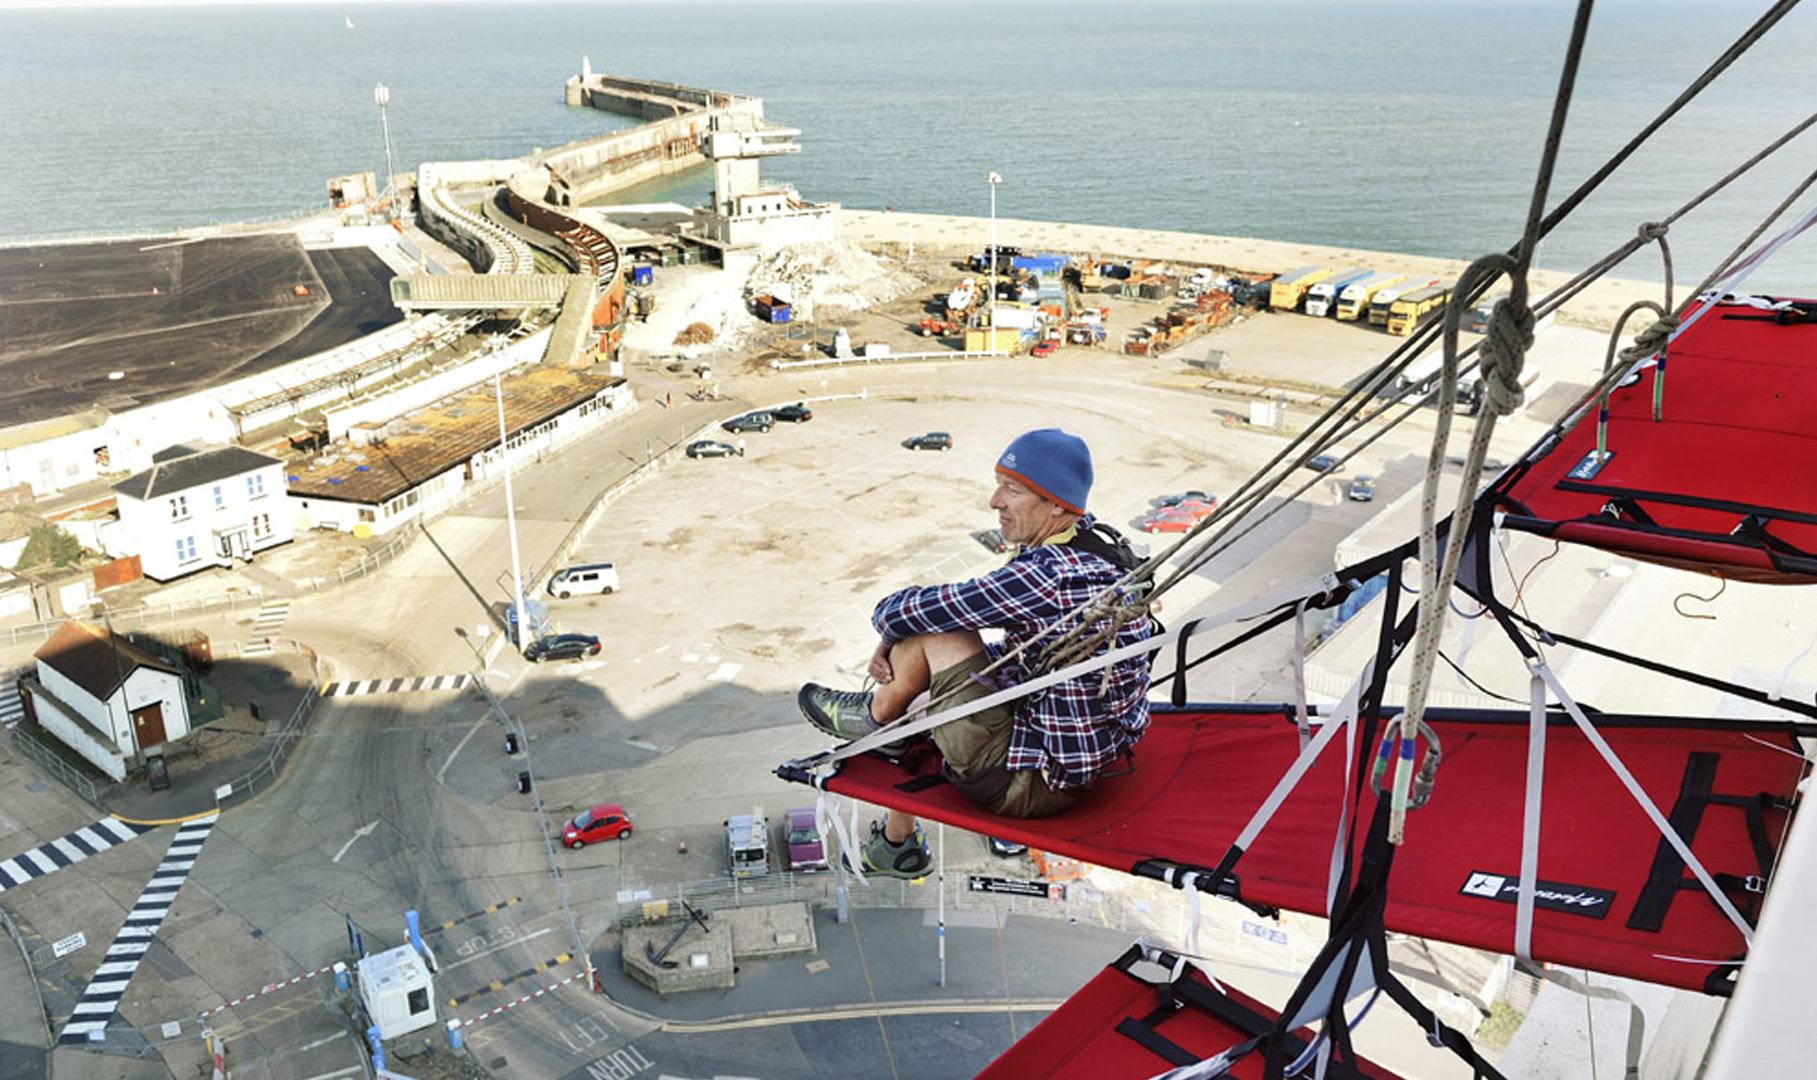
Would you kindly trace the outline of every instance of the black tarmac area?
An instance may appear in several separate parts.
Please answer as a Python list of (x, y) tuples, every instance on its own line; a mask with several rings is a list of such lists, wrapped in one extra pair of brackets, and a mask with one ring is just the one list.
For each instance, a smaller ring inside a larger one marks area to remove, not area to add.
[(72, 414), (94, 406), (120, 411), (180, 397), (336, 347), (402, 319), (389, 297), (390, 269), (366, 247), (304, 251), (294, 234), (265, 234), (256, 236), (47, 245), (0, 249), (0, 427)]

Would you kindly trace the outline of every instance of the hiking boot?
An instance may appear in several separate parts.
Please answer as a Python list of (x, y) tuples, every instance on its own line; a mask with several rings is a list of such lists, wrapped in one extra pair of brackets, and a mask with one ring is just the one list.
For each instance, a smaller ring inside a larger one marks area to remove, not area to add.
[(925, 833), (918, 822), (912, 835), (900, 845), (893, 844), (886, 838), (883, 822), (872, 822), (871, 835), (860, 851), (860, 863), (864, 873), (913, 880), (926, 877), (932, 862)]
[(844, 740), (854, 740), (878, 730), (880, 726), (871, 716), (872, 693), (868, 691), (838, 691), (811, 683), (803, 686), (798, 695), (798, 704), (804, 714), (815, 727), (825, 733)]
[[(798, 695), (798, 704), (804, 714), (817, 729), (832, 736), (849, 741), (874, 733), (883, 727), (872, 718), (871, 709), (872, 695), (871, 691), (837, 691), (811, 683), (804, 685)], [(917, 740), (912, 737), (877, 746), (874, 750), (892, 758), (901, 757)]]

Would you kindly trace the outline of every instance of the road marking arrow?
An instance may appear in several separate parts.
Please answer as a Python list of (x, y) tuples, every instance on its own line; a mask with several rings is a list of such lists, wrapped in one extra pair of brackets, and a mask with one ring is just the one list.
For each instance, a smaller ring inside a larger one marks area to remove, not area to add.
[(340, 849), (332, 859), (332, 863), (338, 863), (356, 841), (360, 838), (371, 834), (376, 828), (380, 822), (376, 820), (356, 830), (353, 835)]

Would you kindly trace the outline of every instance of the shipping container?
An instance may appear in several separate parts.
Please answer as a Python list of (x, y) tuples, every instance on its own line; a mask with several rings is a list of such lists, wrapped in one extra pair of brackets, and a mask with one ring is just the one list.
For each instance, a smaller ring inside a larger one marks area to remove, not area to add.
[(1304, 299), (1306, 290), (1312, 285), (1331, 276), (1334, 268), (1318, 265), (1309, 265), (1294, 269), (1273, 279), (1269, 295), (1269, 307), (1274, 310), (1298, 310)]

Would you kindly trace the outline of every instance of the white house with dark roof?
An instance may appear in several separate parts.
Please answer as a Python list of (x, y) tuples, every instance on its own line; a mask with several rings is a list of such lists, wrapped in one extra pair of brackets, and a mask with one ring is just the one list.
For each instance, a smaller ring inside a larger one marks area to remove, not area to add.
[(127, 640), (98, 627), (72, 620), (64, 624), (35, 654), (36, 674), (18, 680), (30, 715), (45, 729), (117, 782), (124, 779), (129, 763), (160, 745), (187, 737), (191, 728), (182, 672)]
[(164, 582), (202, 569), (232, 566), (236, 560), (250, 561), (256, 553), (291, 541), (294, 536), (294, 509), (287, 503), (282, 459), (237, 446), (206, 450), (178, 446), (156, 453), (152, 467), (115, 485), (119, 520), (103, 537), (110, 556), (138, 556), (145, 576)]

